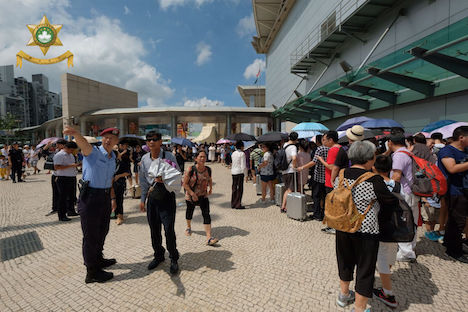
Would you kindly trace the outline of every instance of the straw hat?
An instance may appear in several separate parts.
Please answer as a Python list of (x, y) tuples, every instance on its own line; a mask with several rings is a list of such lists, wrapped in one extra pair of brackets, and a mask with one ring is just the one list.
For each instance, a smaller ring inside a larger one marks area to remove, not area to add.
[(358, 125), (354, 125), (354, 126), (346, 130), (346, 135), (348, 138), (349, 139), (353, 141), (362, 141), (364, 138), (364, 129), (362, 126)]

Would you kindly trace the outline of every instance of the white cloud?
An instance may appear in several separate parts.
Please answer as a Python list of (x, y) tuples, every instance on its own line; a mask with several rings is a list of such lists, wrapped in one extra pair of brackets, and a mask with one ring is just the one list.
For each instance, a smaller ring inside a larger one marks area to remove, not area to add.
[(198, 7), (206, 3), (210, 3), (214, 1), (212, 0), (159, 0), (160, 4), (160, 7), (164, 10), (168, 9), (169, 7), (173, 7), (182, 6), (190, 4), (194, 4)]
[(199, 66), (200, 66), (210, 61), (212, 55), (211, 46), (207, 44), (202, 41), (203, 42), (199, 42), (196, 47), (197, 58), (195, 63)]
[(124, 15), (127, 15), (131, 13), (130, 9), (126, 6), (124, 6)]
[[(45, 58), (57, 57), (69, 49), (74, 55), (74, 67), (67, 68), (66, 62), (46, 66), (33, 64), (23, 60), (23, 68), (15, 67), (15, 76), (22, 76), (31, 81), (31, 74), (42, 73), (48, 77), (51, 91), (60, 92), (60, 76), (66, 72), (136, 91), (140, 102), (146, 102), (149, 106), (162, 105), (174, 94), (174, 90), (169, 86), (170, 82), (163, 78), (156, 68), (143, 60), (147, 53), (142, 39), (126, 32), (122, 28), (119, 20), (109, 18), (98, 13), (90, 18), (72, 17), (67, 10), (71, 1), (63, 0), (29, 0), (20, 2), (15, 2), (14, 6), (4, 1), (0, 2), (0, 12), (2, 12), (0, 39), (0, 55), (1, 65), (16, 64), (16, 53), (21, 50), (34, 57), (44, 58), (40, 49), (36, 46), (27, 47), (26, 44), (31, 36), (25, 25), (38, 23), (42, 17), (41, 12), (54, 12), (47, 16), (51, 24), (64, 24), (59, 36), (64, 46), (52, 46)], [(41, 7), (40, 12), (35, 8)]]
[(205, 97), (202, 98), (190, 100), (186, 99), (184, 103), (184, 106), (191, 107), (204, 107), (223, 106), (225, 102), (216, 100), (211, 100)]
[(244, 72), (244, 77), (245, 79), (256, 78), (258, 71), (263, 72), (265, 71), (266, 63), (263, 59), (258, 59), (258, 58), (254, 60), (254, 62), (247, 66)]
[(239, 20), (236, 30), (239, 36), (242, 37), (249, 36), (254, 34), (256, 30), (253, 14), (249, 15), (251, 16), (246, 16)]

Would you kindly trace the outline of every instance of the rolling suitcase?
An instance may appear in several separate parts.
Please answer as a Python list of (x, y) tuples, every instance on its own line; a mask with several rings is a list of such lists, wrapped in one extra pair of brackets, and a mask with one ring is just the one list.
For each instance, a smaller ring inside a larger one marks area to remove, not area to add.
[(262, 195), (262, 190), (261, 179), (259, 174), (257, 174), (256, 177), (256, 194), (258, 195)]
[(141, 187), (139, 185), (136, 185), (132, 186), (131, 190), (132, 198), (136, 199), (141, 197)]
[(297, 220), (302, 221), (306, 220), (307, 216), (306, 211), (306, 197), (303, 193), (297, 192), (297, 175), (295, 171), (294, 175), (294, 179), (295, 191), (288, 194), (286, 207), (287, 209), (287, 217)]
[(277, 206), (281, 206), (282, 205), (283, 197), (285, 191), (285, 187), (284, 183), (279, 183), (275, 185), (275, 203)]

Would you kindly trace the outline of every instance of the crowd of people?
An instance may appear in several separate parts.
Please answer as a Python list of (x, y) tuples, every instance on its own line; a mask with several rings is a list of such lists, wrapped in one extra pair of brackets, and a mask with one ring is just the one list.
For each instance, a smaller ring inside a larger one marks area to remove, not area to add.
[[(219, 162), (229, 167), (232, 175), (231, 208), (246, 209), (242, 202), (244, 183), (249, 180), (262, 186), (259, 203), (269, 205), (275, 202), (275, 184), (283, 183), (285, 191), (279, 204), (281, 213), (288, 211), (288, 193), (310, 193), (313, 202), (311, 218), (328, 224), (334, 208), (332, 199), (344, 187), (350, 189), (353, 205), (360, 216), (360, 223), (352, 232), (327, 226), (321, 231), (336, 235), (336, 254), (340, 283), (337, 305), (343, 307), (355, 302), (354, 311), (365, 311), (368, 299), (374, 297), (391, 307), (398, 306), (392, 289), (391, 270), (396, 261), (415, 262), (417, 257), (415, 250), (417, 235), (410, 241), (395, 241), (389, 222), (401, 198), (409, 208), (415, 232), (418, 226), (424, 226), (424, 236), (431, 241), (442, 243), (446, 249), (446, 254), (457, 261), (468, 263), (467, 223), (468, 195), (468, 127), (464, 126), (455, 129), (452, 137), (444, 140), (441, 133), (433, 133), (429, 139), (422, 134), (407, 136), (402, 128), (392, 128), (388, 135), (378, 138), (364, 139), (364, 127), (355, 125), (346, 131), (347, 142), (340, 145), (337, 131), (329, 131), (310, 140), (298, 138), (297, 132), (291, 132), (287, 140), (255, 144), (245, 150), (243, 141), (223, 145), (207, 144), (191, 147), (175, 146), (171, 148), (163, 145), (160, 133), (150, 132), (146, 135), (147, 152), (139, 145), (131, 147), (125, 142), (118, 143), (119, 129), (110, 128), (100, 132), (103, 139), (100, 146), (90, 144), (74, 128), (66, 127), (63, 134), (73, 136), (75, 142), (62, 139), (40, 148), (25, 146), (21, 150), (17, 142), (0, 148), (0, 178), (22, 183), (26, 176), (26, 168), (31, 168), (32, 174), (39, 174), (37, 164), (40, 157), (45, 157), (44, 170), (51, 172), (52, 210), (48, 215), (57, 213), (59, 221), (69, 221), (71, 216), (80, 216), (83, 234), (83, 255), (87, 269), (86, 282), (105, 282), (114, 276), (103, 269), (116, 263), (116, 259), (104, 259), (103, 249), (111, 218), (115, 218), (118, 225), (124, 222), (123, 202), (127, 189), (137, 186), (141, 189), (140, 211), (146, 211), (151, 234), (154, 258), (148, 265), (149, 270), (156, 268), (164, 259), (165, 250), (162, 246), (161, 228), (164, 227), (167, 247), (171, 261), (170, 272), (178, 273), (178, 253), (174, 228), (176, 205), (174, 192), (168, 190), (162, 175), (154, 176), (153, 163), (157, 160), (166, 162), (181, 172), (181, 181), (186, 203), (186, 236), (192, 235), (192, 218), (196, 206), (200, 206), (206, 237), (206, 244), (212, 246), (218, 243), (218, 239), (212, 235), (209, 198), (213, 189), (212, 173), (206, 162)], [(423, 173), (414, 169), (416, 157), (438, 167), (448, 188), (445, 194), (436, 192), (423, 196), (414, 189)], [(376, 268), (380, 275), (383, 287), (374, 289), (374, 273)], [(349, 289), (355, 270), (356, 274), (355, 292)], [(78, 183), (77, 176), (80, 167), (84, 174)], [(185, 162), (194, 160), (194, 164), (186, 169)], [(81, 190), (77, 199), (77, 184)]]

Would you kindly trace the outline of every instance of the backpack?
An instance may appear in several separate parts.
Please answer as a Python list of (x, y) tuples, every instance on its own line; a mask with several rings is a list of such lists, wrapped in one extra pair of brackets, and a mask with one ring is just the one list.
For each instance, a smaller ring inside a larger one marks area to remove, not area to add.
[[(197, 168), (196, 170), (196, 165), (194, 165), (191, 167), (189, 181), (197, 172), (198, 174)], [(194, 183), (193, 187), (189, 185), (190, 188), (193, 192), (193, 188), (197, 185), (198, 181), (198, 175), (196, 175), (195, 185)], [(208, 171), (209, 176), (211, 177), (212, 175), (211, 168), (207, 166), (205, 166)]]
[(359, 230), (366, 215), (376, 201), (372, 200), (363, 215), (358, 211), (354, 202), (352, 194), (352, 188), (376, 175), (376, 174), (369, 172), (363, 174), (350, 185), (345, 181), (344, 174), (344, 169), (342, 169), (339, 174), (339, 178), (338, 187), (333, 190), (326, 196), (325, 205), (325, 215), (323, 223), (327, 223), (328, 227), (344, 232), (353, 233)]
[(289, 163), (287, 160), (286, 149), (291, 146), (295, 146), (294, 144), (290, 144), (283, 148), (279, 149), (276, 154), (274, 160), (273, 164), (276, 171), (282, 171), (287, 170), (291, 161)]
[(442, 196), (446, 194), (447, 190), (447, 181), (445, 177), (437, 165), (418, 157), (411, 153), (406, 151), (399, 151), (404, 153), (412, 158), (412, 162), (413, 184), (411, 188), (413, 194), (423, 197), (431, 197), (435, 194)]
[(393, 208), (391, 213), (389, 219), (379, 222), (380, 238), (380, 242), (409, 242), (413, 241), (415, 234), (415, 225), (412, 210), (401, 194), (401, 185), (397, 181), (392, 193), (398, 200), (398, 205)]

